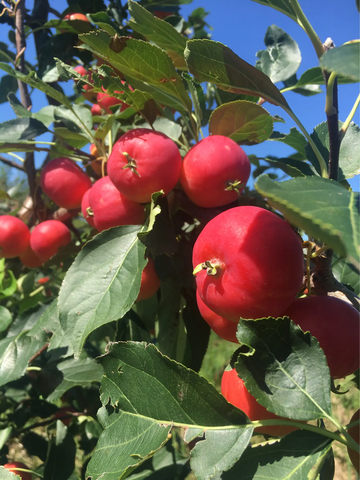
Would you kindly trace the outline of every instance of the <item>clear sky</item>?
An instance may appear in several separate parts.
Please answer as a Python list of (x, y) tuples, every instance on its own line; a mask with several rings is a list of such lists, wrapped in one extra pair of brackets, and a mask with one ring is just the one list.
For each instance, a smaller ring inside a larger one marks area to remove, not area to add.
[[(274, 24), (286, 31), (299, 45), (302, 55), (302, 62), (298, 71), (298, 78), (305, 70), (318, 65), (317, 58), (311, 43), (304, 31), (289, 18), (275, 10), (250, 0), (193, 0), (192, 4), (181, 6), (181, 14), (186, 18), (195, 8), (202, 7), (209, 13), (206, 20), (213, 27), (211, 31), (212, 39), (223, 43), (229, 47), (238, 55), (249, 63), (254, 64), (256, 60), (256, 52), (265, 48), (263, 40), (268, 26)], [(331, 37), (337, 46), (355, 38), (359, 38), (359, 14), (356, 8), (355, 0), (300, 0), (301, 6), (321, 40), (325, 41), (327, 37)], [(288, 91), (285, 96), (292, 109), (300, 119), (309, 132), (318, 124), (326, 120), (324, 112), (325, 95), (321, 94), (311, 97), (305, 97)], [(339, 85), (339, 114), (340, 120), (345, 120), (359, 92), (359, 84)], [(253, 153), (262, 156), (266, 154), (282, 156), (292, 151), (287, 147), (277, 142), (266, 142), (258, 146), (246, 148), (247, 153)], [(290, 118), (278, 107), (265, 103), (264, 107), (272, 114), (280, 115), (286, 120), (286, 124), (276, 123), (274, 128), (285, 133), (294, 125)], [(43, 94), (34, 91), (33, 97), (33, 110), (37, 111), (46, 104)], [(67, 6), (67, 2), (63, 0), (50, 0), (50, 5), (61, 13)], [(9, 106), (1, 104), (2, 121), (15, 117)], [(26, 53), (27, 61), (35, 62), (32, 38), (30, 36)], [(2, 31), (1, 40), (4, 41), (7, 35), (7, 26), (1, 25)], [(30, 10), (34, 1), (26, 0), (26, 5)], [(353, 120), (359, 125), (359, 111)], [(358, 191), (358, 186), (352, 182), (353, 187)]]

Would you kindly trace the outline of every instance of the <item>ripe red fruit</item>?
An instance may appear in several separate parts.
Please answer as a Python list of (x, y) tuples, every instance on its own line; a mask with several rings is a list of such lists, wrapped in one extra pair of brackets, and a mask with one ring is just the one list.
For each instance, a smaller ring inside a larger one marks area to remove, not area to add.
[(222, 317), (214, 312), (209, 308), (205, 304), (202, 300), (198, 292), (196, 290), (196, 298), (198, 307), (201, 315), (215, 333), (220, 337), (226, 340), (235, 343), (239, 343), (236, 336), (237, 328), (237, 323), (226, 319), (227, 318)]
[(32, 480), (32, 476), (31, 473), (27, 472), (18, 471), (17, 469), (19, 468), (24, 469), (29, 469), (24, 463), (20, 462), (12, 462), (4, 465), (4, 468), (13, 473), (21, 477), (22, 480)]
[[(352, 449), (348, 447), (347, 446), (348, 453), (351, 461), (357, 472), (360, 472), (360, 457), (359, 453)], [(360, 444), (360, 426), (359, 424), (355, 426), (348, 429), (348, 432), (353, 439), (359, 444)], [(356, 421), (360, 419), (360, 410), (357, 410), (352, 417), (349, 423), (355, 422)]]
[(50, 199), (59, 206), (68, 209), (80, 208), (82, 198), (84, 194), (92, 185), (90, 178), (87, 176), (75, 162), (67, 158), (60, 157), (52, 160), (42, 169), (40, 180), (42, 189)]
[[(93, 88), (91, 85), (85, 84), (84, 83), (83, 88), (86, 92), (82, 92), (83, 97), (92, 103), (96, 102), (97, 94), (93, 92)], [(92, 84), (92, 73), (90, 70), (88, 71), (82, 66), (78, 66), (73, 69), (78, 72), (81, 76), (85, 76), (86, 74), (89, 78), (88, 79)]]
[(156, 272), (154, 262), (150, 257), (142, 273), (140, 290), (136, 301), (140, 300), (144, 300), (150, 298), (156, 293), (160, 286), (160, 280)]
[[(284, 419), (283, 417), (280, 417), (269, 411), (256, 400), (254, 396), (252, 396), (246, 387), (243, 380), (238, 375), (234, 367), (233, 369), (224, 371), (221, 383), (221, 392), (228, 402), (240, 409), (246, 414), (251, 421), (259, 420)], [(267, 426), (256, 428), (255, 432), (275, 436), (282, 436), (297, 429), (294, 427), (286, 426), (282, 426)]]
[(30, 231), (26, 224), (18, 218), (10, 215), (0, 215), (0, 258), (12, 258), (20, 255), (29, 247), (30, 237)]
[(90, 109), (92, 115), (94, 116), (95, 115), (101, 116), (103, 113), (102, 109), (101, 109), (100, 105), (96, 104), (95, 104), (91, 107), (91, 111)]
[(334, 378), (342, 378), (355, 372), (359, 367), (359, 314), (356, 309), (346, 302), (334, 297), (324, 296), (313, 296), (294, 300), (290, 307), (285, 310), (282, 314), (288, 316), (305, 331), (310, 331), (311, 335), (317, 338), (321, 347), (324, 351), (330, 371), (330, 375)]
[(61, 421), (66, 427), (70, 424), (73, 417), (70, 413), (75, 413), (76, 411), (74, 408), (69, 406), (64, 406), (66, 407), (62, 407), (55, 413), (54, 417), (57, 419), (61, 420)]
[(113, 184), (107, 175), (97, 181), (92, 187), (89, 193), (89, 204), (92, 210), (95, 228), (100, 232), (109, 228), (122, 225), (139, 225), (143, 223), (145, 219), (145, 213), (144, 208), (141, 204), (134, 202), (121, 194)]
[(92, 212), (89, 201), (90, 189), (84, 194), (82, 201), (81, 208), (81, 210), (83, 215), (88, 224), (92, 227), (95, 228), (94, 218)]
[[(114, 106), (122, 104), (120, 111), (122, 112), (128, 108), (128, 105), (126, 104), (122, 101), (121, 100), (111, 96), (106, 93), (99, 92), (97, 95), (97, 99), (98, 105), (108, 113), (111, 114), (113, 113), (109, 107)], [(115, 92), (118, 93), (124, 93), (122, 92)]]
[(58, 252), (59, 248), (68, 244), (71, 240), (71, 235), (68, 227), (61, 222), (56, 220), (47, 220), (37, 225), (31, 232), (30, 244), (32, 249), (44, 262), (49, 259)]
[(19, 256), (20, 261), (27, 267), (30, 268), (36, 268), (41, 266), (44, 262), (32, 249), (29, 242), (29, 245), (27, 249), (20, 255)]
[(69, 20), (71, 21), (75, 20), (79, 20), (84, 21), (90, 23), (88, 19), (85, 14), (79, 13), (69, 13), (62, 18), (65, 20)]
[(180, 182), (183, 189), (192, 202), (201, 207), (216, 207), (228, 204), (236, 200), (245, 186), (250, 174), (250, 163), (243, 149), (232, 140), (227, 137), (219, 135), (213, 135), (202, 140), (197, 144), (188, 152), (183, 161)]
[(111, 180), (119, 191), (133, 201), (141, 203), (150, 202), (152, 193), (163, 190), (166, 195), (176, 184), (180, 176), (181, 164), (181, 157), (178, 149), (175, 143), (168, 137), (165, 134), (148, 129), (135, 129), (126, 133), (118, 140), (114, 146), (108, 161), (108, 173)]
[(236, 322), (241, 318), (253, 319), (271, 316), (278, 317), (293, 301), (302, 283), (303, 273), (303, 251), (299, 239), (289, 224), (274, 214), (264, 209), (251, 206), (243, 206), (229, 209), (213, 218), (204, 228), (195, 242), (193, 253), (193, 264), (199, 296), (209, 308), (219, 315)]

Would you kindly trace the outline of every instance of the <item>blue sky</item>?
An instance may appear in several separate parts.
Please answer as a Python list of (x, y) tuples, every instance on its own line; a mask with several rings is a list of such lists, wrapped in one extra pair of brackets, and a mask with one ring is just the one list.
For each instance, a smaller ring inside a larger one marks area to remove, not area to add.
[[(299, 45), (302, 55), (302, 62), (298, 71), (298, 78), (305, 70), (318, 65), (317, 58), (311, 43), (304, 31), (290, 19), (279, 12), (250, 0), (193, 0), (192, 4), (181, 6), (181, 13), (186, 18), (195, 8), (202, 7), (209, 13), (206, 20), (213, 28), (211, 32), (213, 40), (220, 41), (229, 47), (238, 55), (249, 63), (254, 64), (256, 60), (256, 52), (265, 48), (263, 40), (266, 30), (270, 25), (274, 24), (286, 31)], [(318, 0), (314, 1), (302, 0), (301, 5), (322, 42), (330, 36), (338, 47), (345, 42), (359, 37), (359, 14), (356, 8), (355, 0)], [(291, 107), (310, 133), (316, 125), (326, 120), (324, 112), (325, 95), (321, 94), (313, 97), (304, 97), (288, 91), (285, 95)], [(339, 104), (340, 120), (345, 120), (359, 92), (359, 84), (339, 85)], [(262, 156), (268, 154), (282, 156), (290, 153), (291, 149), (277, 142), (266, 142), (258, 146), (245, 148), (248, 154), (252, 153)], [(294, 124), (280, 108), (266, 103), (264, 107), (272, 114), (280, 115), (286, 120), (286, 124), (276, 123), (275, 129), (287, 133)], [(44, 96), (39, 92), (33, 92), (33, 110), (37, 111), (46, 104)], [(50, 5), (61, 13), (67, 6), (67, 2), (63, 0), (50, 0)], [(2, 121), (15, 117), (9, 106), (1, 104)], [(26, 53), (27, 61), (35, 62), (32, 38), (30, 36)], [(6, 36), (6, 26), (1, 25), (3, 42)], [(353, 120), (359, 125), (359, 110)], [(26, 0), (27, 8), (32, 9), (32, 1)], [(353, 181), (351, 185), (358, 190), (358, 186)]]

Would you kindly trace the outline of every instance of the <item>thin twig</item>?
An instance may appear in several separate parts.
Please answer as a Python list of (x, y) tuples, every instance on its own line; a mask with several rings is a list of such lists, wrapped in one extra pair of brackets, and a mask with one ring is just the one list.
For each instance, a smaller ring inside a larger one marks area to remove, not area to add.
[(15, 168), (24, 172), (25, 170), (24, 166), (22, 165), (7, 159), (1, 156), (0, 157), (0, 161), (8, 166)]

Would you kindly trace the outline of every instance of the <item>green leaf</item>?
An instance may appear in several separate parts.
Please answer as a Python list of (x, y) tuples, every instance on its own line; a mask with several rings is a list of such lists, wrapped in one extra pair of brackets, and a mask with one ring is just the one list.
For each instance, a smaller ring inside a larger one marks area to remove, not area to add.
[(44, 124), (39, 121), (32, 118), (27, 118), (26, 117), (13, 119), (5, 122), (0, 123), (0, 141), (7, 142), (17, 142), (25, 140), (32, 139), (48, 131)]
[(186, 81), (191, 95), (194, 107), (195, 115), (197, 126), (198, 131), (202, 125), (205, 111), (206, 107), (205, 102), (205, 95), (200, 83), (196, 82), (189, 74), (184, 72), (183, 77)]
[(51, 438), (48, 448), (48, 455), (45, 463), (44, 478), (54, 480), (60, 480), (69, 479), (75, 467), (76, 446), (73, 435), (67, 427), (59, 420), (56, 421), (56, 435)]
[(0, 341), (0, 385), (4, 385), (9, 382), (17, 379), (24, 375), (30, 358), (43, 346), (47, 339), (48, 334), (42, 330), (36, 329), (36, 321), (41, 322), (41, 317), (46, 311), (47, 305), (39, 305), (39, 306), (22, 314), (8, 332), (8, 336)]
[(18, 85), (17, 80), (13, 77), (9, 75), (5, 75), (1, 77), (0, 82), (0, 104), (8, 101), (7, 96), (7, 95), (11, 93), (9, 92), (16, 93), (18, 89)]
[(9, 471), (10, 470), (6, 469), (2, 466), (0, 466), (0, 476), (1, 480), (21, 480), (21, 479), (20, 475), (18, 475)]
[(43, 123), (46, 127), (48, 127), (54, 122), (55, 118), (54, 119), (54, 114), (56, 107), (52, 105), (49, 105), (44, 107), (36, 113), (32, 113), (32, 117), (38, 120)]
[[(247, 424), (245, 415), (230, 404), (216, 391), (215, 387), (192, 371), (164, 356), (152, 344), (125, 342), (108, 344), (108, 353), (100, 359), (104, 369), (105, 374), (102, 380), (101, 393), (101, 402), (107, 406), (100, 409), (99, 420), (105, 429), (100, 438), (97, 446), (89, 464), (87, 474), (96, 479), (103, 473), (105, 479), (112, 480), (123, 478), (130, 468), (141, 463), (150, 456), (167, 440), (170, 427), (175, 424), (197, 428), (193, 437), (205, 431), (208, 433), (211, 428), (223, 426), (223, 429), (215, 428), (209, 437), (212, 444), (216, 439), (220, 452), (217, 457), (217, 464), (221, 464), (221, 456), (226, 457), (225, 449), (230, 444), (220, 447), (226, 430), (241, 432), (238, 436), (243, 444), (250, 439), (252, 428)], [(230, 465), (242, 454), (239, 447), (236, 455), (234, 450), (221, 465)], [(207, 457), (206, 462), (211, 462), (208, 471), (215, 465), (213, 459)], [(144, 390), (150, 393), (148, 397), (143, 395)], [(109, 473), (109, 461), (113, 468)], [(147, 400), (155, 397), (157, 402)], [(207, 468), (205, 463), (202, 468)]]
[(11, 313), (6, 307), (2, 306), (0, 306), (0, 332), (2, 332), (6, 330), (11, 323), (12, 321), (12, 317)]
[(60, 314), (60, 322), (64, 332), (68, 337), (76, 355), (78, 356), (88, 335), (100, 326), (120, 318), (130, 309), (138, 294), (140, 287), (141, 273), (146, 263), (144, 256), (145, 248), (138, 239), (137, 235), (142, 228), (138, 226), (126, 226), (109, 229), (99, 234), (85, 245), (66, 274), (59, 295), (58, 306)]
[[(191, 101), (186, 91), (180, 76), (176, 73), (175, 67), (171, 60), (165, 52), (159, 48), (146, 42), (126, 37), (110, 37), (106, 32), (101, 31), (79, 36), (86, 45), (82, 48), (86, 48), (97, 55), (115, 68), (121, 71), (127, 77), (129, 77), (129, 83), (140, 90), (147, 91), (146, 84), (153, 90), (160, 93), (162, 97), (169, 99), (162, 103), (174, 105), (176, 109), (182, 112), (191, 110)], [(141, 82), (139, 87), (130, 80)]]
[(198, 81), (215, 83), (217, 87), (225, 91), (263, 97), (272, 104), (289, 108), (285, 99), (277, 88), (266, 75), (240, 58), (230, 49), (221, 43), (210, 40), (189, 40), (185, 52), (185, 57), (190, 73), (192, 73)]
[(266, 32), (264, 42), (268, 50), (257, 51), (256, 56), (258, 57), (255, 66), (264, 73), (269, 76), (273, 83), (284, 81), (295, 74), (299, 67), (301, 62), (301, 57), (300, 50), (296, 42), (283, 30), (275, 25), (271, 25)]
[(64, 127), (55, 127), (54, 130), (56, 137), (65, 141), (70, 145), (76, 148), (82, 149), (85, 145), (89, 143), (89, 139), (85, 136), (79, 133), (75, 132), (73, 132)]
[(261, 106), (248, 101), (240, 100), (233, 102), (224, 104), (215, 109), (210, 116), (209, 127), (209, 132), (213, 135), (223, 135), (229, 137), (239, 144), (250, 145), (258, 144), (268, 139), (273, 131), (273, 120), (269, 113)]
[(333, 268), (333, 272), (336, 279), (349, 288), (358, 296), (360, 295), (360, 277), (358, 272), (356, 268), (348, 262), (344, 261), (345, 260), (341, 260), (336, 262)]
[[(351, 178), (360, 173), (360, 165), (358, 159), (360, 148), (360, 127), (351, 121), (345, 136), (340, 144), (338, 181), (340, 182), (346, 179)], [(327, 164), (329, 160), (329, 135), (327, 122), (323, 122), (316, 127), (311, 135)], [(316, 157), (311, 147), (307, 144), (306, 149), (306, 154), (308, 159), (316, 169), (320, 176), (320, 168)], [(343, 122), (339, 122), (339, 130), (341, 127)]]
[(100, 382), (103, 374), (103, 368), (91, 358), (82, 358), (76, 359), (72, 358), (63, 361), (57, 365), (57, 369), (61, 372), (63, 380), (47, 398), (48, 401), (52, 402), (59, 399), (66, 391), (75, 386), (87, 386), (94, 382)]
[(305, 160), (307, 157), (305, 148), (307, 144), (306, 138), (294, 127), (292, 127), (289, 134), (285, 134), (275, 131), (274, 131), (269, 140), (278, 141), (287, 145), (293, 148), (302, 155)]
[(323, 54), (320, 59), (320, 63), (321, 67), (328, 71), (334, 72), (349, 78), (355, 81), (360, 81), (360, 41), (358, 40), (351, 43), (345, 44), (337, 48), (330, 49)]
[(303, 333), (301, 329), (287, 317), (275, 319), (271, 317), (267, 319), (240, 321), (238, 325), (237, 336), (240, 343), (248, 347), (250, 351), (240, 350), (235, 367), (250, 393), (268, 410), (282, 417), (305, 421), (317, 419), (331, 414), (330, 387), (330, 376), (324, 352), (320, 349), (318, 341), (308, 333)]
[[(84, 125), (87, 129), (87, 130), (91, 130), (93, 124), (92, 117), (90, 110), (84, 106), (80, 105), (73, 105), (73, 112), (66, 108), (62, 106), (56, 107), (54, 111), (54, 117), (55, 121), (64, 123), (65, 127), (72, 132), (81, 133), (88, 138), (89, 142), (93, 139), (87, 132), (83, 126)], [(83, 125), (79, 122), (79, 118), (82, 121)]]
[(349, 262), (357, 269), (359, 269), (359, 227), (358, 216), (359, 194), (345, 190), (340, 184), (335, 181), (313, 176), (308, 178), (297, 178), (281, 183), (272, 181), (268, 176), (264, 175), (257, 180), (255, 186), (259, 193), (266, 198), (269, 204), (279, 210), (291, 224), (301, 228), (309, 235), (324, 242), (342, 257), (346, 257)]
[[(310, 85), (325, 85), (325, 80), (320, 67), (314, 67), (305, 71), (297, 82), (293, 87), (296, 88), (305, 86)], [(357, 83), (355, 81), (347, 77), (339, 76), (337, 80), (339, 84)]]
[(309, 472), (321, 456), (322, 456), (331, 448), (330, 444), (331, 440), (321, 435), (312, 432), (304, 431), (296, 431), (287, 435), (277, 442), (273, 442), (264, 445), (262, 444), (249, 447), (231, 470), (223, 475), (223, 480), (266, 480), (270, 479), (283, 480), (303, 480), (308, 479)]
[(285, 90), (289, 90), (302, 95), (305, 96), (311, 96), (316, 95), (322, 93), (322, 90), (319, 85), (313, 84), (309, 84), (311, 83), (301, 86), (297, 86), (299, 81), (298, 80), (296, 74), (292, 75), (294, 76), (288, 78), (284, 83), (284, 87), (283, 94)]
[[(18, 99), (14, 93), (9, 93), (7, 97), (10, 104), (13, 110), (17, 117), (31, 117), (34, 115), (24, 107)], [(16, 78), (15, 81), (17, 82)]]
[(297, 22), (297, 16), (290, 3), (288, 0), (251, 0), (253, 1), (272, 8), (279, 11), (292, 19), (296, 22)]
[(271, 164), (274, 168), (279, 168), (291, 177), (305, 177), (315, 175), (317, 175), (311, 165), (306, 162), (289, 157), (287, 158), (280, 158), (269, 156), (264, 159), (264, 160)]
[(138, 466), (153, 455), (158, 450), (169, 440), (171, 427), (170, 425), (164, 425), (155, 422), (147, 418), (137, 417), (110, 407), (102, 407), (98, 412), (98, 419), (105, 431), (100, 436), (87, 468), (86, 477), (90, 477), (93, 480), (117, 480), (125, 478)]
[[(191, 467), (197, 479), (204, 479), (223, 478), (217, 476), (221, 473), (230, 469), (237, 461), (241, 457), (249, 443), (252, 433), (251, 429), (246, 430), (240, 429), (234, 430), (224, 430), (210, 431), (206, 432), (204, 440), (197, 442), (191, 453)], [(219, 441), (221, 435), (221, 441)]]
[(14, 143), (2, 142), (0, 140), (0, 153), (17, 152), (21, 152), (42, 151), (48, 151), (48, 148), (38, 147), (36, 146), (36, 142), (34, 141), (30, 141), (18, 142)]
[(90, 15), (91, 20), (92, 22), (100, 27), (100, 29), (107, 31), (110, 35), (115, 35), (117, 32), (112, 23), (111, 19), (107, 13), (103, 11), (98, 12)]
[(66, 106), (70, 108), (72, 104), (68, 98), (63, 94), (38, 78), (34, 70), (27, 75), (26, 75), (14, 69), (8, 65), (0, 62), (0, 69), (8, 73), (8, 74), (29, 85), (33, 88), (35, 88), (39, 90), (58, 101), (61, 104)]
[(138, 3), (131, 0), (128, 3), (131, 16), (129, 23), (130, 28), (131, 28), (142, 35), (149, 41), (154, 43), (167, 52), (177, 69), (186, 69), (186, 64), (184, 58), (184, 52), (187, 39), (180, 33), (169, 23), (156, 17), (149, 12)]

